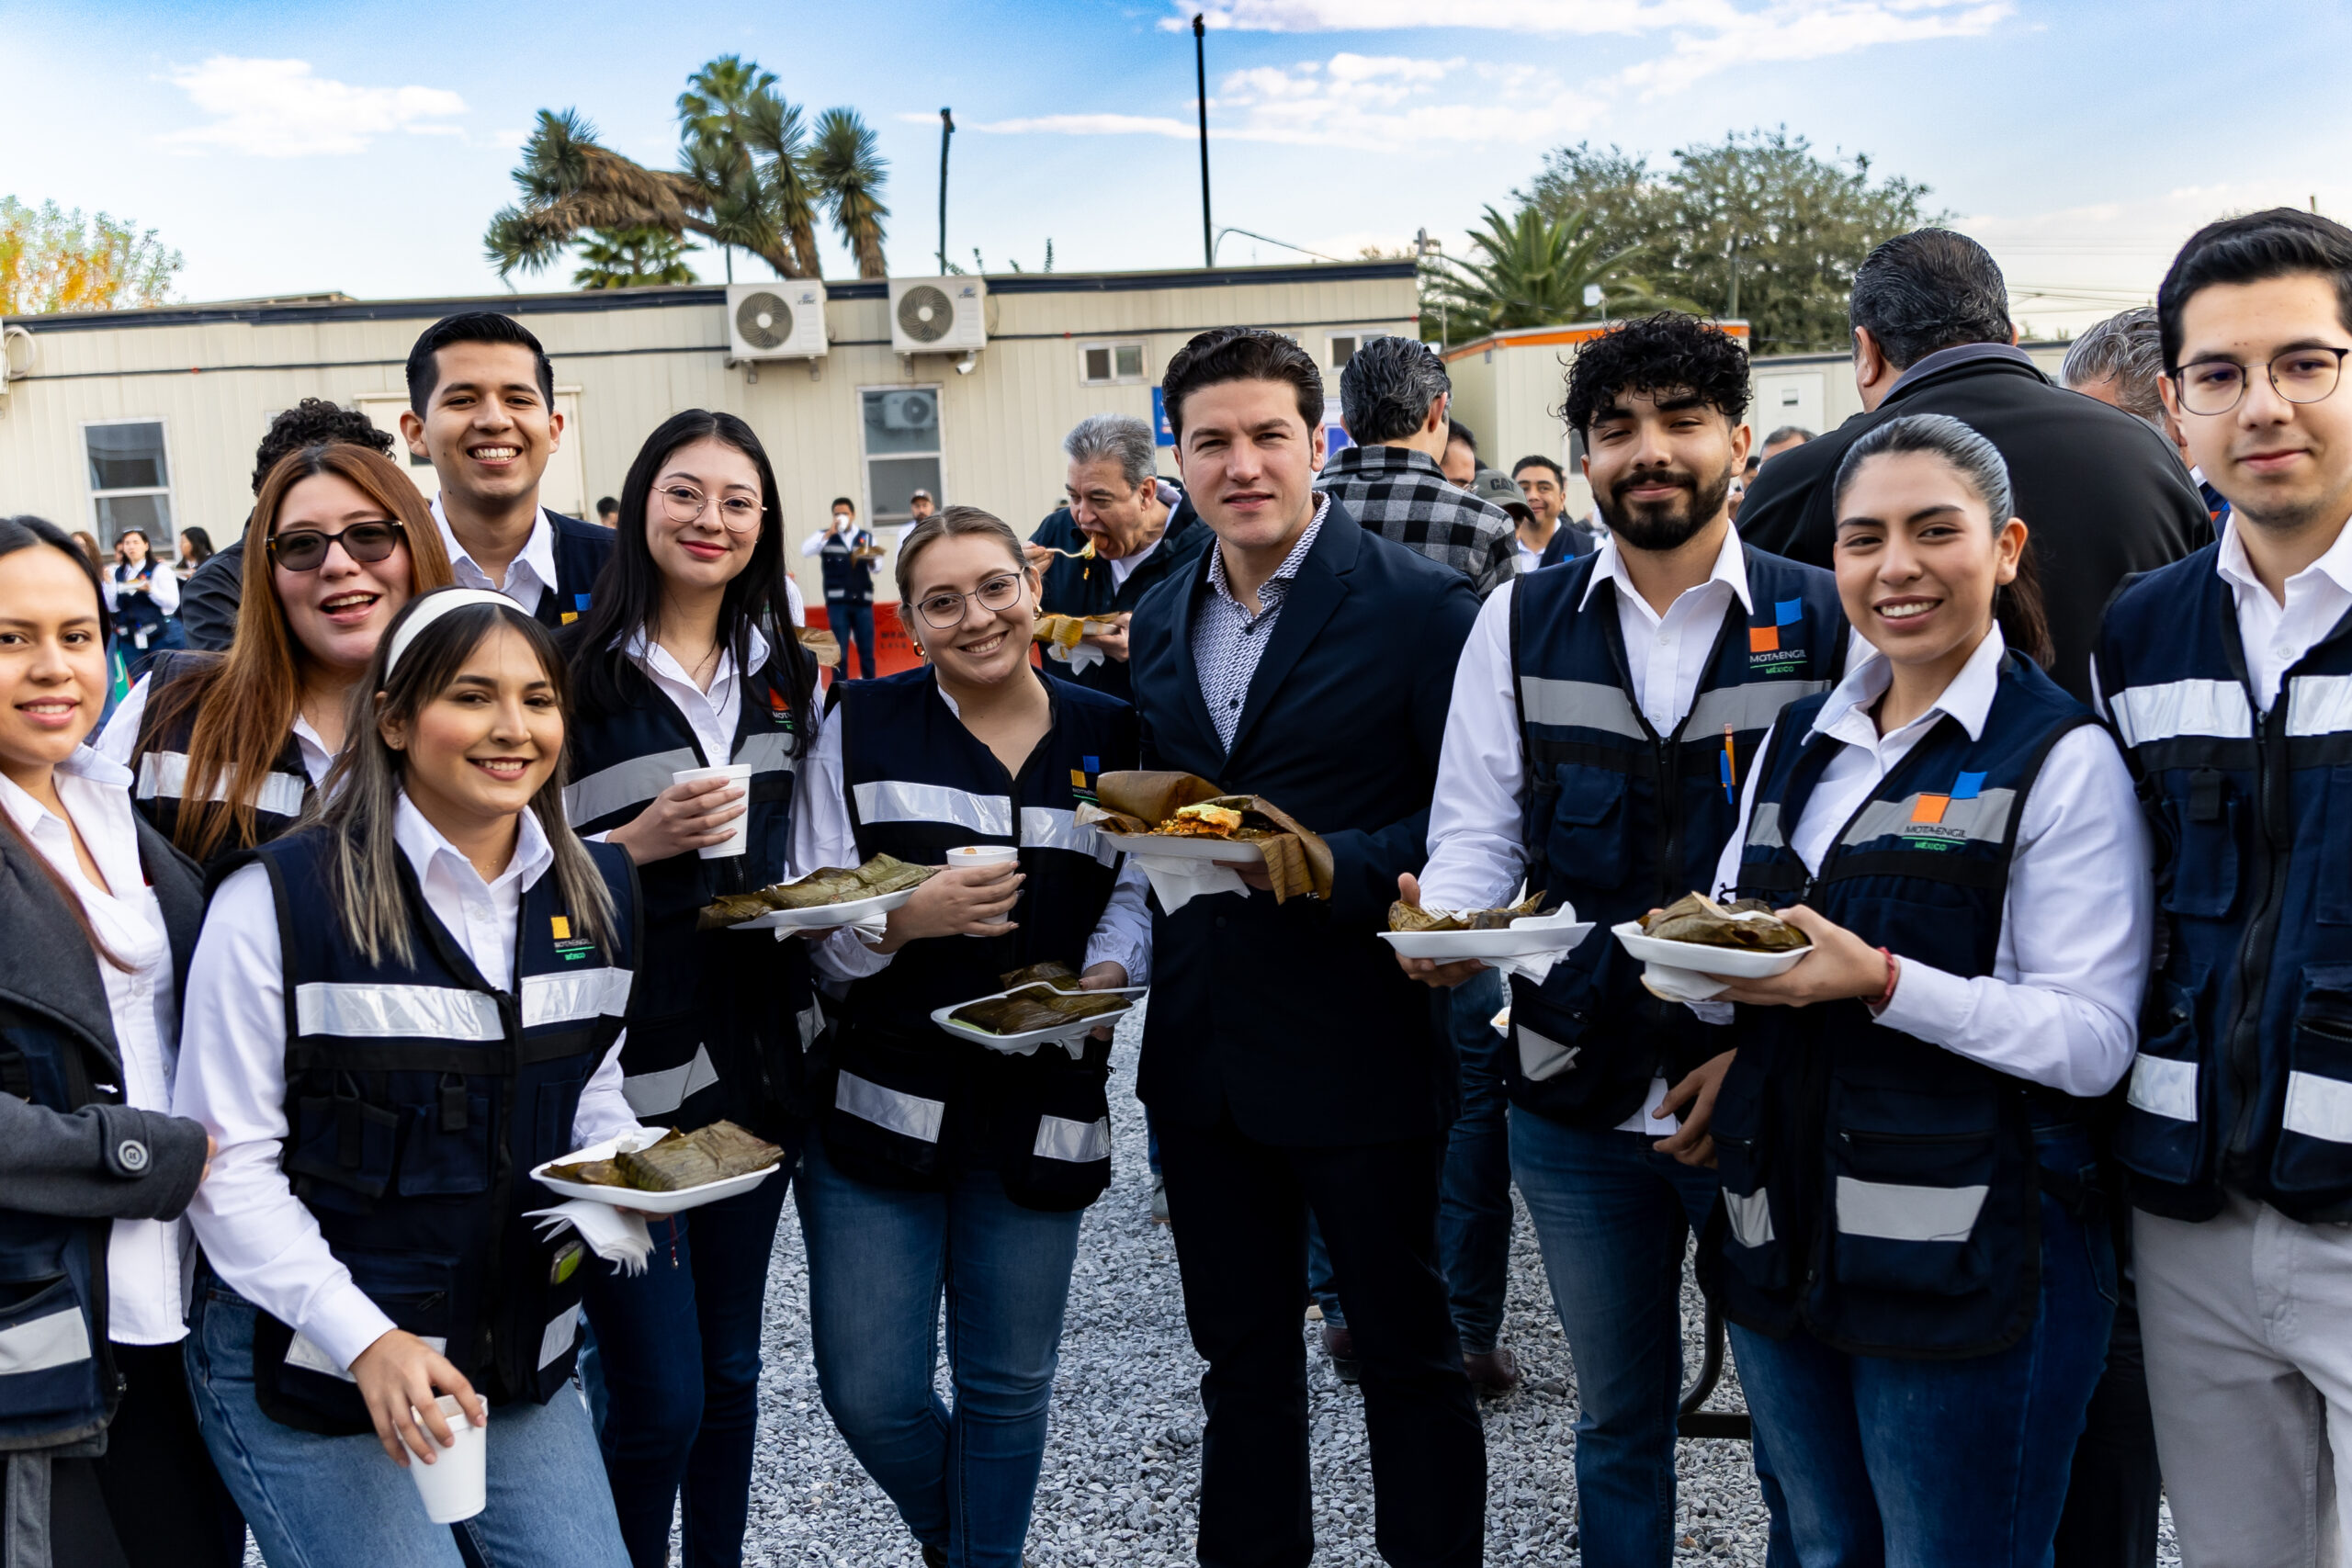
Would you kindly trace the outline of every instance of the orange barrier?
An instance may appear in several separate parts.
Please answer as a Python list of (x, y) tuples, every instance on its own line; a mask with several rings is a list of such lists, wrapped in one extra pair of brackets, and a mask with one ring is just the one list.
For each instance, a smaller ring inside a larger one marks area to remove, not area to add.
[[(918, 666), (922, 661), (900, 623), (899, 604), (878, 602), (873, 604), (876, 661), (881, 673), (891, 674)], [(807, 607), (807, 623), (811, 628), (831, 629), (826, 610), (821, 602)], [(845, 645), (843, 651), (845, 663), (852, 654)]]

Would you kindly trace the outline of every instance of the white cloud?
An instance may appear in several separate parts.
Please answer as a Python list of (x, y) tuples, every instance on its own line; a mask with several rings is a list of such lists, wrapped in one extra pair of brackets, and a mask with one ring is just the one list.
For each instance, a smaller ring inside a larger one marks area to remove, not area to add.
[(1179, 13), (1161, 21), (1164, 30), (1188, 30), (1193, 13), (1202, 12), (1209, 28), (1278, 32), (1363, 31), (1438, 28), (1492, 29), (1527, 33), (1627, 34), (1685, 24), (1718, 25), (1736, 13), (1727, 0), (1458, 0), (1436, 11), (1423, 0), (1170, 0)]
[(1668, 55), (1626, 68), (1618, 80), (1649, 96), (1681, 89), (1720, 70), (1768, 62), (1793, 62), (1830, 57), (1882, 44), (1980, 36), (2015, 13), (2008, 0), (1781, 0), (1759, 10), (1741, 13), (1704, 32), (1677, 31)]
[[(1196, 123), (1162, 117), (1148, 117), (1107, 113), (1072, 113), (1013, 118), (992, 122), (978, 122), (957, 129), (1004, 134), (1043, 133), (1090, 136), (1101, 135), (1148, 134), (1188, 139), (1197, 134)], [(935, 122), (936, 116), (901, 117)]]
[(316, 76), (307, 61), (254, 59), (216, 55), (198, 65), (175, 69), (168, 79), (187, 92), (194, 107), (213, 118), (209, 123), (168, 134), (164, 143), (183, 147), (220, 147), (256, 156), (287, 157), (321, 153), (347, 154), (364, 151), (376, 136), (396, 132), (430, 135), (463, 135), (462, 128), (447, 121), (467, 109), (457, 93), (426, 86), (367, 87)]

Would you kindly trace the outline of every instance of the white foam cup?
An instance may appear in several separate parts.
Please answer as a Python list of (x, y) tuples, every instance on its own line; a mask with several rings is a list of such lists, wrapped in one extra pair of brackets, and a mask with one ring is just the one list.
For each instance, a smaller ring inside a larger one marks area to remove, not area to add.
[(472, 1426), (454, 1395), (441, 1395), (435, 1402), (456, 1441), (454, 1448), (441, 1448), (425, 1426), (421, 1413), (414, 1416), (417, 1425), (435, 1454), (435, 1462), (427, 1465), (412, 1451), (407, 1469), (414, 1481), (429, 1520), (435, 1524), (451, 1525), (479, 1515), (486, 1506), (486, 1428)]
[[(1015, 846), (964, 846), (949, 849), (945, 863), (950, 868), (967, 867), (989, 867), (1017, 863), (1019, 852)], [(988, 923), (1000, 925), (1010, 922), (1010, 913)]]
[(729, 836), (718, 843), (703, 847), (698, 852), (701, 859), (726, 858), (747, 853), (749, 818), (748, 807), (749, 784), (754, 771), (753, 764), (735, 763), (721, 766), (678, 770), (673, 773), (673, 784), (718, 778), (728, 779), (743, 788), (743, 798), (736, 804), (746, 808), (729, 826)]

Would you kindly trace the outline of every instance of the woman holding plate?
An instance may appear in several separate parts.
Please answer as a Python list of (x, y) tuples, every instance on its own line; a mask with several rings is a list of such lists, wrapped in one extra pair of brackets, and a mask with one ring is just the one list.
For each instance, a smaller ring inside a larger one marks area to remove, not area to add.
[(1990, 442), (1949, 416), (1917, 414), (1885, 423), (1853, 444), (1835, 478), (1835, 571), (1847, 617), (1877, 650), (1828, 693), (1798, 700), (1783, 713), (1749, 779), (1717, 885), (1777, 905), (1811, 950), (1781, 975), (1728, 981), (1722, 998), (1737, 1006), (1736, 1053), (1686, 1115), (1704, 1134), (1685, 1157), (1719, 1160), (1724, 1204), (1702, 1251), (1702, 1280), (1731, 1318), (1743, 1388), (1779, 1467), (1799, 1559), (1808, 1564), (1871, 1561), (2024, 1568), (2049, 1562), (2075, 1442), (2104, 1359), (2115, 1292), (2114, 1259), (2090, 1134), (2098, 1103), (2129, 1066), (2149, 965), (2153, 900), (2146, 829), (2115, 741), (2035, 664), (2048, 639), (2005, 464)]
[[(804, 1055), (820, 1031), (805, 943), (768, 931), (696, 931), (698, 911), (719, 896), (763, 887), (796, 875), (790, 846), (805, 818), (799, 767), (813, 727), (816, 662), (790, 634), (775, 476), (757, 436), (734, 415), (692, 409), (665, 421), (644, 443), (622, 486), (616, 547), (582, 617), (562, 634), (578, 694), (571, 731), (574, 781), (564, 793), (574, 830), (623, 848), (639, 869), (645, 927), (633, 1023), (621, 1059), (624, 1092), (640, 1121), (691, 1131), (725, 1118), (787, 1148), (786, 1171), (806, 1136)], [(624, 1536), (639, 1568), (666, 1563), (672, 1515), (683, 1489), (683, 1561), (693, 1568), (740, 1562), (748, 1514), (765, 1284), (788, 1173), (685, 1213), (650, 1218), (655, 1249), (644, 1274), (595, 1273), (585, 1303), (596, 1341), (583, 1363)]]
[[(835, 712), (817, 741), (810, 766), (844, 801), (852, 837), (823, 851), (826, 863), (847, 865), (883, 852), (910, 863), (950, 863), (892, 913), (878, 941), (838, 931), (817, 950), (819, 970), (848, 986), (833, 1045), (835, 1077), (798, 1192), (809, 1262), (812, 1334), (822, 1396), (844, 1438), (922, 1542), (925, 1562), (1016, 1568), (1030, 1517), (1080, 1214), (1109, 1181), (1108, 1030), (1097, 1029), (1076, 1058), (1053, 1043), (1016, 1055), (948, 1034), (931, 1013), (1002, 991), (1004, 974), (1051, 960), (1080, 972), (1085, 989), (1147, 984), (1150, 932), (1141, 874), (1119, 869), (1074, 815), (1101, 773), (1135, 767), (1138, 729), (1128, 705), (1069, 682), (1042, 680), (1029, 660), (1038, 583), (1012, 529), (978, 508), (952, 507), (910, 528), (895, 560), (905, 620), (927, 662), (917, 671), (834, 687)], [(944, 1294), (955, 1396), (952, 1410), (933, 1393), (936, 1320)], [(973, 846), (1008, 851), (1000, 865), (956, 866), (948, 852)]]

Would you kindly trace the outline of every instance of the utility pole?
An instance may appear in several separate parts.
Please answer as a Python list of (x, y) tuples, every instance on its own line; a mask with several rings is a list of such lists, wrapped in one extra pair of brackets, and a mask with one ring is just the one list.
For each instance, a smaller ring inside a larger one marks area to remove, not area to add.
[(1739, 314), (1740, 278), (1739, 232), (1736, 227), (1731, 233), (1729, 254), (1729, 288), (1726, 320), (1736, 320)]
[(1213, 267), (1215, 252), (1211, 228), (1210, 182), (1204, 62), (1204, 17), (1197, 12), (1193, 20), (1196, 56), (1196, 81), (1201, 167), (1202, 213), (1204, 266)]
[(948, 164), (950, 140), (955, 130), (950, 109), (944, 106), (939, 112), (943, 126), (939, 190), (939, 224), (938, 273), (944, 276), (946, 273), (946, 229)]

